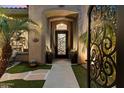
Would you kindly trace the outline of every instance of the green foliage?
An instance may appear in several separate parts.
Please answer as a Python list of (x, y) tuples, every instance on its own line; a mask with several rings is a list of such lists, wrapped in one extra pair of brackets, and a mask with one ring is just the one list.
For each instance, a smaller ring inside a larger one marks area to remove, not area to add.
[(80, 37), (80, 40), (81, 42), (86, 44), (87, 42), (88, 35), (87, 37), (88, 31), (84, 32)]
[(0, 33), (0, 49), (2, 49), (4, 42), (4, 41), (1, 31)]
[(82, 50), (83, 51), (86, 49), (88, 41), (88, 31), (85, 32), (81, 35), (79, 40), (81, 40), (79, 41), (85, 45), (83, 47)]
[(22, 30), (25, 31), (31, 31), (29, 28), (29, 23), (31, 23), (35, 25), (38, 25), (36, 23), (29, 19), (24, 18), (26, 19), (9, 19), (9, 17), (3, 16), (1, 17), (0, 18), (0, 30), (3, 36), (5, 42), (9, 42), (11, 38), (15, 32), (22, 32)]
[[(33, 31), (36, 33), (37, 33), (36, 29), (35, 32), (34, 29), (33, 30), (30, 28), (29, 27), (30, 23), (31, 24), (34, 26), (39, 27), (37, 23), (36, 23), (30, 19), (26, 18), (20, 19), (15, 19), (11, 17), (9, 17), (3, 14), (2, 15), (2, 11), (4, 10), (0, 9), (0, 50), (4, 47), (3, 46), (8, 42), (9, 44), (12, 37), (13, 37), (14, 33), (21, 33), (21, 34), (26, 31)], [(0, 56), (2, 52), (0, 51)]]
[(87, 86), (87, 70), (86, 70), (80, 65), (72, 65), (72, 70), (73, 68), (74, 73), (79, 84), (80, 88), (86, 88)]

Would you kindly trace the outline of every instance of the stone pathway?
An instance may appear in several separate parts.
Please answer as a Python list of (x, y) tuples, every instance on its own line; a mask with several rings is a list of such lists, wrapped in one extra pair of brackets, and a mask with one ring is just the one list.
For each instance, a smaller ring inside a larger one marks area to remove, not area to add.
[(21, 79), (26, 80), (46, 80), (48, 72), (50, 71), (46, 69), (37, 69), (39, 70), (30, 71), (21, 73), (9, 74), (11, 73), (6, 73), (1, 77), (0, 82), (6, 81), (9, 80)]
[(53, 64), (52, 69), (50, 71), (50, 73), (49, 73), (45, 83), (43, 87), (44, 88), (79, 88), (79, 85), (77, 81), (73, 71), (71, 67), (71, 63), (70, 60), (64, 59), (58, 59), (60, 60), (55, 60)]
[(58, 59), (60, 60), (55, 60), (54, 62), (51, 70), (47, 69), (40, 69), (32, 71), (25, 72), (21, 73), (9, 74), (11, 73), (6, 73), (1, 77), (0, 82), (6, 81), (9, 80), (21, 79), (26, 80), (46, 80), (45, 84), (44, 84), (43, 88), (79, 88), (79, 85), (77, 81), (73, 71), (71, 67), (71, 63), (70, 60), (64, 59)]

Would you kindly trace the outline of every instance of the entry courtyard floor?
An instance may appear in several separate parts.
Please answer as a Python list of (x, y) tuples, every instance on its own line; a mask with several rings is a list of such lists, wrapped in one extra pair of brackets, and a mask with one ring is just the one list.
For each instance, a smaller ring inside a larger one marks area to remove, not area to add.
[(79, 88), (79, 85), (72, 69), (70, 60), (66, 59), (59, 59), (57, 60), (58, 59), (54, 60), (53, 65), (50, 71), (43, 87), (44, 88)]
[(7, 70), (5, 74), (4, 74), (0, 80), (0, 86), (5, 87), (23, 88), (56, 88), (82, 88), (86, 87), (86, 70), (83, 69), (81, 65), (75, 64), (71, 64), (71, 61), (68, 59), (55, 59), (52, 65), (47, 65), (49, 64), (39, 66), (34, 68), (30, 68), (27, 64), (18, 64), (15, 66)]
[(8, 88), (6, 87), (21, 88), (42, 88), (45, 81), (47, 77), (48, 73), (52, 66), (53, 65), (40, 65), (36, 67), (28, 67), (30, 66), (26, 63), (21, 63), (19, 64), (18, 64), (14, 66), (11, 67), (13, 68), (7, 69), (7, 70), (4, 75), (0, 78), (0, 87), (4, 87)]

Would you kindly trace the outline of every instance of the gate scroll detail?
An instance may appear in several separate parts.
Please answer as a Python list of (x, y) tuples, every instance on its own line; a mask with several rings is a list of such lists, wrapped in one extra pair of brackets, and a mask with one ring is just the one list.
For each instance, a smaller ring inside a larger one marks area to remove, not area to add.
[(117, 11), (116, 6), (105, 6), (101, 5), (103, 6), (93, 6), (90, 13), (90, 38), (91, 36), (90, 45), (90, 87), (115, 87), (116, 85), (116, 40), (117, 22)]

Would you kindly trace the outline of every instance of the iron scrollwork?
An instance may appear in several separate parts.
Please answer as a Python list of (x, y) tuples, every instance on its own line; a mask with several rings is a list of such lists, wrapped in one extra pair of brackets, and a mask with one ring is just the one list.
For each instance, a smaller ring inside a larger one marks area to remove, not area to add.
[(90, 82), (91, 80), (90, 85), (92, 87), (115, 87), (116, 85), (116, 51), (116, 39), (117, 21), (116, 6), (93, 6), (92, 11), (91, 9), (90, 21), (91, 19), (90, 28), (91, 39), (90, 44)]

